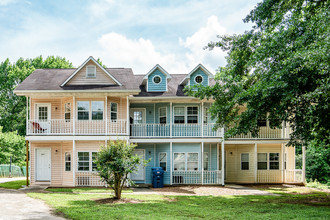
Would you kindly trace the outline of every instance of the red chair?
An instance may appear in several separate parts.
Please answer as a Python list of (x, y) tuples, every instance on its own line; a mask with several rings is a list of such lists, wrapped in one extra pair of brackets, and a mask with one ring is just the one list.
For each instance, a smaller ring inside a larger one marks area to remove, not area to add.
[(42, 133), (48, 129), (43, 129), (40, 125), (39, 123), (35, 122), (31, 122), (32, 124), (34, 133)]

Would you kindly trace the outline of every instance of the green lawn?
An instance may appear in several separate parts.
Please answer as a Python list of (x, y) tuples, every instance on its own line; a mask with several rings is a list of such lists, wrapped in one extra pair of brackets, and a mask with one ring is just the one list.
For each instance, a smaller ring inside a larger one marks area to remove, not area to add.
[(26, 180), (16, 180), (18, 181), (13, 181), (2, 183), (0, 183), (0, 187), (2, 188), (13, 189), (18, 189), (22, 188), (22, 185), (26, 185)]
[(30, 197), (41, 199), (45, 201), (58, 212), (64, 213), (65, 216), (71, 219), (199, 219), (203, 218), (210, 219), (327, 219), (330, 215), (330, 207), (329, 194), (319, 192), (310, 194), (290, 194), (284, 193), (279, 196), (223, 196), (219, 197), (205, 196), (173, 196), (151, 195), (139, 195), (127, 194), (122, 197), (127, 198), (142, 200), (142, 203), (110, 204), (102, 204), (95, 201), (102, 198), (109, 198), (109, 195), (101, 194), (89, 194), (29, 193)]
[[(74, 188), (50, 188), (46, 189), (47, 191), (56, 192), (63, 192), (80, 193), (111, 193), (114, 191), (111, 189), (107, 188), (85, 187), (78, 187)], [(133, 191), (129, 189), (127, 190), (123, 190), (123, 193), (129, 193), (133, 192)]]

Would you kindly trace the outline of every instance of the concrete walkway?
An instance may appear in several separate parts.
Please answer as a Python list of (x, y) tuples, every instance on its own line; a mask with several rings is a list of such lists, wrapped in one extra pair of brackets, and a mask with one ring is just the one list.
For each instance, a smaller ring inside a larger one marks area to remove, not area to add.
[(34, 219), (36, 220), (40, 219), (47, 220), (59, 220), (65, 218), (57, 217), (51, 214), (51, 210), (43, 201), (35, 199), (29, 197), (24, 193), (17, 190), (13, 190), (0, 188), (0, 219), (3, 220)]

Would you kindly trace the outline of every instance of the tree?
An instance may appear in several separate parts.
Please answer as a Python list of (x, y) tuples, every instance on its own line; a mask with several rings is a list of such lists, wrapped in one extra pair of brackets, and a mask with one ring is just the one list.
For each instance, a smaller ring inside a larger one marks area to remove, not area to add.
[(21, 166), (25, 165), (25, 150), (24, 145), (25, 141), (24, 137), (18, 135), (16, 131), (14, 132), (10, 132), (4, 133), (2, 132), (2, 128), (0, 125), (0, 164), (9, 164), (10, 162), (10, 157), (12, 157), (12, 162), (16, 165)]
[(190, 89), (187, 94), (202, 98), (213, 98), (215, 102), (210, 109), (211, 116), (217, 119), (217, 127), (228, 127), (227, 136), (251, 132), (253, 136), (257, 136), (259, 128), (257, 123), (258, 119), (268, 119), (272, 128), (281, 128), (283, 121), (287, 122), (293, 130), (289, 145), (307, 145), (312, 141), (317, 145), (329, 146), (329, 97), (330, 93), (329, 76), (330, 46), (329, 1), (307, 0), (265, 0), (256, 6), (244, 20), (246, 22), (254, 22), (255, 26), (244, 34), (228, 36), (219, 36), (219, 42), (210, 42), (206, 48), (219, 47), (228, 52), (226, 67), (220, 67), (216, 76), (216, 84), (212, 86), (197, 86), (197, 91)]
[(21, 82), (32, 73), (35, 69), (44, 68), (72, 68), (72, 64), (64, 58), (60, 57), (50, 56), (44, 59), (40, 56), (33, 59), (26, 59), (20, 58), (14, 63), (10, 63), (9, 58), (0, 64), (0, 126), (3, 126), (3, 131), (5, 132), (18, 131), (18, 134), (25, 135), (26, 118), (26, 98), (17, 96), (12, 92), (20, 82)]
[(110, 141), (107, 146), (102, 146), (100, 151), (99, 151), (95, 162), (97, 166), (97, 170), (102, 180), (115, 191), (115, 199), (121, 199), (121, 193), (123, 188), (126, 183), (135, 184), (129, 179), (129, 174), (137, 171), (138, 164), (143, 164), (144, 166), (150, 161), (146, 160), (141, 161), (140, 157), (133, 155), (133, 151), (136, 145), (128, 143), (124, 141)]

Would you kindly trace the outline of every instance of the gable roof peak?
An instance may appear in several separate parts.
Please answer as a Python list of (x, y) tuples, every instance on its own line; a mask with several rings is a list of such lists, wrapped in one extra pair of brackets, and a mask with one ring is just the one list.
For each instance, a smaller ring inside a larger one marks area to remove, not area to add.
[(83, 67), (86, 66), (89, 61), (93, 61), (95, 64), (97, 66), (106, 74), (118, 85), (121, 86), (123, 85), (114, 77), (101, 65), (91, 56), (87, 59), (87, 60), (74, 71), (61, 85), (61, 87), (65, 86)]
[(214, 77), (214, 76), (206, 67), (201, 64), (198, 64), (192, 71), (188, 73), (186, 77), (180, 82), (180, 85), (185, 84), (190, 78), (190, 76), (200, 68), (204, 73), (208, 75), (209, 79), (215, 78)]
[(144, 80), (149, 78), (147, 77), (157, 69), (165, 75), (166, 75), (167, 79), (171, 79), (172, 77), (169, 73), (158, 64), (157, 64), (144, 76), (143, 80), (144, 78)]

